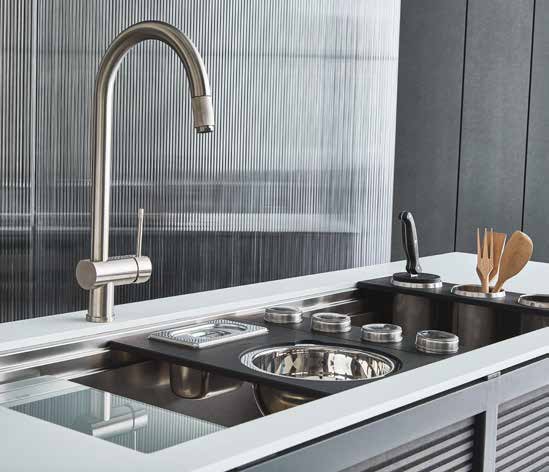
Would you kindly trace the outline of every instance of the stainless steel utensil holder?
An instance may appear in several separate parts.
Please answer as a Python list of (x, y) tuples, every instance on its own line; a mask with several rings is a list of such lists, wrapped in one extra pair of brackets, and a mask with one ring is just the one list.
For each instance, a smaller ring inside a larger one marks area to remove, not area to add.
[[(453, 304), (452, 313), (452, 331), (459, 336), (461, 346), (468, 348), (476, 348), (484, 346), (497, 341), (497, 317), (495, 308), (487, 306), (481, 306), (468, 303), (463, 303), (457, 302)], [(497, 299), (504, 298), (506, 294), (503, 290), (496, 293), (483, 293), (481, 285), (457, 285), (452, 288), (452, 293), (458, 296), (481, 299)]]
[(402, 325), (405, 336), (413, 336), (420, 329), (435, 329), (452, 332), (460, 337), (460, 346), (467, 350), (485, 346), (498, 341), (509, 339), (522, 333), (549, 326), (549, 295), (522, 295), (518, 293), (501, 291), (496, 293), (482, 293), (479, 285), (459, 285), (443, 282), (442, 287), (435, 289), (398, 287), (393, 284), (391, 277), (383, 277), (378, 279), (359, 281), (356, 286), (362, 296), (370, 302), (370, 307), (383, 315), (375, 321), (390, 322)]
[(421, 330), (430, 329), (433, 325), (433, 305), (432, 300), (424, 296), (419, 296), (397, 293), (393, 300), (393, 312), (392, 323), (401, 326), (405, 335), (414, 335)]
[[(549, 316), (538, 314), (525, 310), (521, 315), (521, 334), (537, 330), (538, 329), (544, 328), (549, 326)], [(527, 294), (519, 296), (518, 303), (527, 307), (545, 310), (549, 311), (549, 295), (539, 294)]]

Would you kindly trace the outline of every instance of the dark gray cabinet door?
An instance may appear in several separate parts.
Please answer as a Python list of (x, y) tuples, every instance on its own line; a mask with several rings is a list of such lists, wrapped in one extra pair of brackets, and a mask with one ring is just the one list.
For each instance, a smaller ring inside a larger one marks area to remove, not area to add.
[(503, 372), (496, 372), (476, 383), (424, 401), (397, 412), (322, 438), (315, 442), (287, 451), (244, 469), (255, 472), (289, 472), (311, 470), (318, 472), (393, 472), (402, 470), (451, 472), (480, 471), (538, 472), (549, 468), (549, 437), (547, 433), (547, 415), (549, 411), (549, 359), (542, 358)]
[(404, 209), (414, 212), (420, 238), (420, 254), (425, 255), (454, 251), (454, 243), (461, 104), (466, 6), (466, 0), (403, 0), (401, 6), (401, 20), (399, 66), (399, 85), (398, 94), (393, 212), (392, 259), (396, 260), (404, 258), (397, 214)]
[(532, 60), (531, 92), (529, 126), (524, 217), (524, 231), (528, 233), (535, 242), (533, 260), (548, 262), (549, 258), (549, 197), (549, 82), (549, 1), (545, 0), (538, 0), (536, 4)]
[(332, 472), (385, 472), (403, 470), (413, 465), (413, 470), (419, 472), (436, 470), (440, 472), (472, 471), (475, 465), (475, 439), (478, 422), (477, 415), (482, 415), (488, 405), (488, 387), (486, 381), (436, 399), (433, 399), (400, 412), (319, 440), (314, 443), (253, 466), (246, 470), (257, 472), (292, 472), (299, 471)]
[(456, 247), (460, 251), (475, 251), (475, 227), (491, 227), (509, 233), (522, 227), (522, 214), (527, 124), (532, 31), (534, 0), (469, 0), (467, 20), (467, 38), (465, 64), (463, 109)]

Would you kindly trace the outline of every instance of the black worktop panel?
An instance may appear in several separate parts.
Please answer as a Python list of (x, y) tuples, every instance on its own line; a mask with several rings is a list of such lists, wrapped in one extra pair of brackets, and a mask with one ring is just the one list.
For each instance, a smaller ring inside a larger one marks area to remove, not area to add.
[(413, 340), (405, 338), (401, 343), (395, 343), (389, 346), (361, 341), (361, 329), (354, 326), (350, 332), (332, 335), (323, 335), (310, 332), (308, 328), (309, 320), (305, 319), (302, 323), (288, 328), (255, 321), (253, 324), (267, 326), (269, 333), (203, 349), (196, 349), (148, 339), (145, 334), (112, 341), (111, 348), (118, 350), (137, 353), (146, 359), (154, 359), (218, 373), (254, 383), (268, 384), (277, 387), (283, 387), (289, 390), (323, 396), (339, 392), (364, 384), (381, 380), (377, 379), (358, 381), (313, 381), (269, 375), (246, 367), (240, 361), (241, 355), (249, 350), (278, 345), (313, 342), (311, 343), (337, 345), (369, 350), (391, 357), (399, 366), (392, 376), (445, 358), (446, 357), (419, 353), (413, 349)]
[(436, 300), (447, 302), (459, 302), (474, 305), (485, 306), (508, 311), (516, 311), (533, 313), (546, 316), (549, 316), (549, 310), (528, 307), (518, 303), (518, 299), (521, 294), (507, 291), (505, 297), (490, 299), (477, 298), (458, 295), (452, 293), (451, 291), (454, 286), (459, 285), (444, 282), (442, 287), (434, 289), (413, 288), (397, 287), (391, 283), (392, 277), (384, 277), (376, 279), (361, 281), (357, 283), (356, 287), (363, 292), (385, 292), (397, 294), (397, 293), (411, 295), (421, 296)]

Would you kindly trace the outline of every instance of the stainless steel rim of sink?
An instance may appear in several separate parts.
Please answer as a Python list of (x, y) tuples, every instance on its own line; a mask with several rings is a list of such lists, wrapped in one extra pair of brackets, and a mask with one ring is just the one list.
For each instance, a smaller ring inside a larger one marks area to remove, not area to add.
[(326, 381), (359, 381), (380, 378), (389, 374), (395, 370), (396, 364), (389, 357), (369, 351), (333, 345), (307, 344), (296, 344), (263, 348), (247, 352), (241, 356), (241, 362), (249, 368), (270, 375), (284, 377), (289, 377), (301, 380)]

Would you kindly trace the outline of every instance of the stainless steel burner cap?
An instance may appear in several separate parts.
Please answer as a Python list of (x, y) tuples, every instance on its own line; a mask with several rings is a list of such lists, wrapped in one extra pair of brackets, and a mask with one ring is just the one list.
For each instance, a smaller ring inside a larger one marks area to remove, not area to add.
[(362, 325), (362, 339), (365, 341), (380, 343), (387, 343), (400, 342), (402, 339), (402, 329), (400, 326), (392, 324), (376, 323), (371, 324)]
[(455, 334), (443, 331), (435, 330), (423, 330), (418, 332), (417, 331), (415, 343), (417, 350), (427, 353), (434, 354), (447, 354), (456, 353), (459, 348), (459, 338)]
[(276, 306), (272, 307), (265, 308), (264, 320), (271, 323), (282, 324), (287, 324), (300, 323), (302, 320), (302, 311), (296, 308), (288, 306)]
[(351, 330), (351, 318), (347, 315), (337, 313), (325, 312), (316, 313), (311, 316), (311, 329), (315, 331), (333, 333), (347, 332)]

